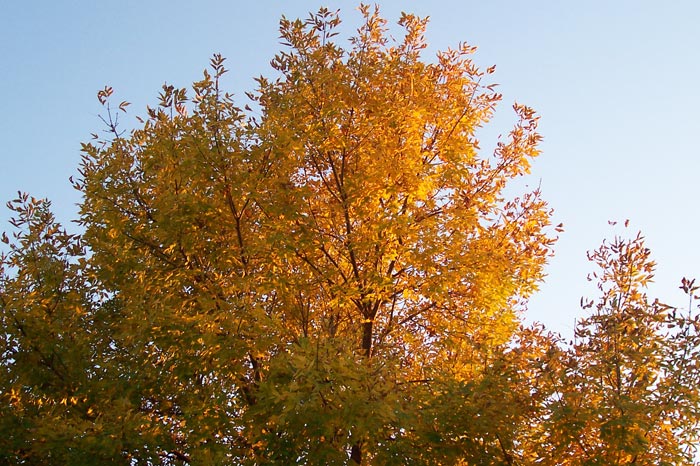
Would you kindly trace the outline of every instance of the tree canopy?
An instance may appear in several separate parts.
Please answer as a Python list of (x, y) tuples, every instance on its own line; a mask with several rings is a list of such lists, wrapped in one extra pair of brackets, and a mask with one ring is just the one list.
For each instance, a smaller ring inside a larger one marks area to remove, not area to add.
[(488, 124), (501, 97), (488, 81), (495, 68), (479, 69), (471, 59), (475, 48), (464, 44), (424, 59), (426, 20), (406, 13), (399, 20), (404, 36), (391, 40), (378, 9), (360, 6), (363, 22), (344, 48), (337, 38), (338, 14), (322, 9), (305, 20), (280, 20), (283, 49), (272, 61), (274, 78), (260, 77), (242, 109), (223, 88), (224, 58), (218, 55), (191, 90), (164, 85), (158, 102), (131, 132), (118, 127), (116, 115), (129, 105), (112, 106), (109, 86), (98, 93), (108, 134), (85, 144), (75, 188), (82, 192), (78, 234), (70, 234), (53, 218), (49, 202), (20, 193), (10, 204), (15, 230), (0, 269), (0, 463), (17, 464), (221, 465), (226, 464), (376, 464), (553, 465), (692, 464), (697, 444), (700, 322), (693, 310), (695, 282), (684, 279), (682, 287), (691, 300), (685, 312), (646, 298), (644, 290), (655, 268), (641, 236), (606, 243), (589, 256), (599, 267), (600, 301), (582, 302), (589, 315), (578, 323), (573, 343), (521, 321), (528, 297), (536, 290), (559, 230), (539, 189), (519, 192), (513, 181), (526, 174), (538, 151), (537, 114), (527, 106), (514, 104), (517, 123), (489, 154), (480, 148), (479, 129)]

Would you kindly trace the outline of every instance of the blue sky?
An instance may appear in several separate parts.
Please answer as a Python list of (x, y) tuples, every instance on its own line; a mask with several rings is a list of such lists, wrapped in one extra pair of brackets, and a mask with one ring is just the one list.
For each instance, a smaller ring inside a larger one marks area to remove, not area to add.
[[(402, 10), (431, 17), (427, 37), (430, 47), (425, 59), (430, 61), (434, 52), (463, 41), (479, 47), (474, 60), (484, 67), (497, 64), (495, 79), (505, 99), (482, 144), (488, 147), (498, 133), (507, 133), (513, 120), (510, 106), (515, 100), (535, 108), (541, 116), (542, 156), (535, 162), (529, 184), (539, 184), (555, 212), (554, 221), (566, 225), (550, 265), (546, 282), (531, 302), (527, 319), (541, 321), (554, 330), (570, 334), (576, 316), (583, 315), (578, 306), (581, 295), (595, 296), (585, 277), (592, 269), (584, 254), (617, 233), (632, 235), (641, 229), (659, 264), (651, 295), (682, 306), (684, 301), (677, 289), (681, 276), (700, 276), (700, 245), (697, 234), (700, 161), (700, 27), (700, 2), (688, 1), (486, 1), (379, 2), (383, 15), (394, 23)], [(143, 114), (146, 104), (154, 104), (163, 81), (183, 87), (199, 78), (213, 52), (228, 57), (227, 86), (245, 103), (244, 91), (254, 88), (252, 77), (272, 74), (268, 62), (281, 47), (278, 42), (279, 16), (302, 17), (322, 6), (340, 10), (346, 27), (353, 30), (361, 21), (354, 2), (344, 1), (160, 1), (26, 1), (5, 2), (0, 12), (0, 141), (0, 199), (9, 200), (20, 190), (51, 199), (58, 217), (65, 223), (76, 217), (79, 194), (71, 189), (67, 178), (77, 172), (80, 142), (101, 129), (96, 92), (108, 84), (115, 89), (115, 101), (130, 100), (130, 115)], [(628, 231), (608, 225), (608, 220), (622, 221), (631, 219)], [(1, 229), (9, 230), (7, 209), (0, 212)]]

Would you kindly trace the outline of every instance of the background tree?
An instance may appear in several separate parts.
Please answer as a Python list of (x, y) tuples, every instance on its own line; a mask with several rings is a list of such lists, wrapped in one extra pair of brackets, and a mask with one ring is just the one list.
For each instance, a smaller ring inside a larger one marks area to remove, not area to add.
[(85, 249), (79, 237), (68, 233), (55, 222), (48, 202), (22, 195), (7, 205), (15, 214), (13, 224), (17, 229), (12, 243), (3, 233), (3, 241), (11, 245), (0, 263), (0, 354), (2, 358), (0, 365), (0, 463), (5, 464), (104, 464), (121, 457), (121, 443), (124, 421), (113, 408), (118, 408), (124, 386), (121, 381), (129, 378), (130, 374), (110, 371), (110, 350), (103, 325), (103, 309), (94, 307), (94, 293), (86, 269)]
[(652, 279), (655, 265), (641, 235), (629, 240), (617, 237), (610, 243), (605, 243), (588, 257), (600, 268), (591, 278), (597, 279), (601, 296), (598, 303), (581, 301), (585, 309), (592, 309), (591, 315), (581, 320), (576, 327), (576, 340), (564, 356), (558, 369), (559, 378), (556, 382), (549, 430), (553, 436), (552, 463), (617, 465), (632, 464), (696, 464), (698, 436), (698, 351), (700, 347), (698, 315), (691, 311), (693, 294), (696, 290), (693, 282), (683, 279), (682, 287), (691, 300), (688, 314), (679, 313), (677, 309), (648, 298), (644, 290)]

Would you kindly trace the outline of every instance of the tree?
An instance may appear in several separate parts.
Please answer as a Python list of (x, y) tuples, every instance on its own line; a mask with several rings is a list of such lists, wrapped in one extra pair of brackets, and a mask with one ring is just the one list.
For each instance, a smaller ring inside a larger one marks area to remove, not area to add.
[[(91, 409), (97, 419), (115, 418), (128, 426), (120, 437), (120, 455), (137, 462), (304, 462), (316, 464), (431, 461), (417, 442), (433, 421), (421, 418), (419, 409), (431, 400), (437, 387), (480, 375), (517, 328), (517, 305), (535, 289), (553, 242), (546, 232), (550, 214), (538, 191), (508, 200), (502, 193), (509, 180), (528, 172), (529, 160), (537, 154), (536, 116), (527, 106), (514, 106), (520, 121), (492, 155), (481, 156), (475, 131), (488, 121), (500, 96), (482, 81), (492, 70), (480, 72), (469, 58), (474, 49), (466, 45), (438, 54), (435, 64), (421, 61), (425, 20), (403, 14), (404, 39), (391, 45), (378, 11), (362, 6), (363, 23), (347, 51), (333, 40), (339, 17), (324, 9), (304, 22), (281, 20), (282, 39), (289, 47), (272, 60), (278, 79), (260, 78), (257, 92), (250, 95), (260, 112), (244, 113), (220, 87), (224, 59), (216, 56), (189, 101), (185, 90), (165, 85), (158, 108), (149, 110), (142, 127), (124, 136), (107, 108), (111, 139), (86, 145), (77, 186), (84, 194), (79, 217), (88, 256), (65, 259), (68, 279), (83, 279), (85, 315), (102, 315), (104, 329), (96, 329), (88, 318), (84, 334), (74, 336), (88, 349), (73, 365), (82, 377), (96, 366), (124, 383), (108, 397), (119, 407), (93, 406), (78, 398), (79, 409)], [(35, 396), (35, 383), (18, 383), (30, 396)], [(22, 261), (27, 249), (19, 248), (9, 261)], [(107, 107), (111, 88), (98, 95)]]
[[(53, 220), (48, 202), (21, 196), (11, 204), (18, 230), (2, 265), (0, 303), (3, 318), (0, 458), (8, 464), (484, 464), (533, 464), (575, 454), (571, 439), (592, 431), (603, 407), (595, 398), (595, 355), (578, 346), (571, 352), (540, 327), (522, 328), (519, 316), (529, 295), (536, 289), (554, 242), (549, 209), (537, 190), (510, 197), (516, 190), (510, 182), (528, 172), (530, 160), (538, 154), (537, 115), (526, 106), (514, 105), (518, 123), (490, 155), (479, 149), (478, 130), (489, 121), (501, 96), (486, 81), (494, 68), (480, 71), (469, 58), (475, 49), (466, 45), (439, 53), (434, 62), (423, 61), (425, 20), (404, 14), (398, 23), (406, 31), (400, 41), (391, 40), (377, 9), (361, 6), (362, 24), (346, 50), (335, 40), (339, 16), (323, 9), (305, 21), (282, 19), (280, 31), (286, 49), (274, 58), (275, 79), (260, 78), (244, 110), (222, 88), (225, 60), (217, 54), (191, 92), (164, 85), (159, 102), (135, 130), (123, 132), (111, 107), (111, 87), (98, 92), (109, 136), (84, 145), (77, 187), (82, 193), (79, 235), (69, 235)], [(685, 416), (696, 415), (695, 373), (687, 361), (693, 326), (681, 318), (672, 339), (657, 338), (654, 329), (640, 335), (675, 356), (657, 368), (684, 382), (685, 391), (672, 400)], [(623, 451), (630, 445), (611, 418), (608, 447)], [(571, 407), (584, 398), (587, 411), (569, 424)], [(642, 361), (653, 361), (654, 344), (637, 352)], [(664, 432), (691, 434), (681, 422)], [(631, 317), (657, 323), (640, 311)], [(615, 275), (618, 262), (603, 262)]]
[(652, 279), (655, 266), (640, 234), (629, 240), (617, 237), (588, 256), (601, 269), (590, 278), (597, 278), (601, 297), (597, 303), (582, 300), (583, 308), (592, 310), (591, 315), (581, 320), (576, 327), (576, 339), (561, 359), (555, 386), (555, 395), (551, 401), (551, 417), (549, 430), (557, 437), (551, 444), (555, 465), (565, 459), (567, 465), (620, 465), (697, 464), (699, 387), (698, 356), (700, 341), (698, 314), (692, 312), (694, 282), (683, 278), (682, 289), (691, 297), (687, 316), (680, 313), (675, 308), (647, 298), (645, 289)]
[[(88, 274), (85, 247), (78, 236), (69, 234), (57, 224), (50, 210), (50, 203), (21, 194), (7, 206), (16, 213), (12, 224), (19, 229), (8, 252), (3, 254), (0, 269), (0, 321), (3, 330), (0, 334), (1, 373), (0, 382), (0, 463), (6, 464), (104, 464), (123, 455), (120, 447), (121, 431), (125, 426), (120, 416), (118, 399), (124, 387), (123, 383), (131, 374), (113, 372), (120, 368), (109, 365), (114, 353), (110, 347), (108, 321), (108, 302), (96, 308), (94, 300), (96, 296)], [(11, 242), (3, 233), (3, 243)]]

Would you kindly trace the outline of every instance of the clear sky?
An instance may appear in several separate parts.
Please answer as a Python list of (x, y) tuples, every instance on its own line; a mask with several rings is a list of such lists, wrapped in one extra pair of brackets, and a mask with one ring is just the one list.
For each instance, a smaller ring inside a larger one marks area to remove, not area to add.
[[(585, 277), (592, 270), (585, 252), (598, 246), (603, 238), (642, 230), (659, 264), (653, 295), (682, 306), (684, 300), (676, 288), (682, 276), (700, 276), (697, 200), (700, 194), (700, 90), (700, 2), (695, 0), (659, 2), (643, 0), (543, 1), (379, 1), (384, 16), (394, 23), (402, 10), (432, 17), (427, 36), (430, 48), (425, 60), (431, 60), (435, 50), (465, 42), (480, 47), (474, 60), (482, 66), (498, 65), (495, 78), (505, 99), (487, 135), (508, 132), (512, 117), (510, 106), (515, 100), (535, 108), (542, 117), (543, 155), (534, 163), (531, 184), (540, 184), (555, 213), (554, 221), (566, 226), (547, 271), (550, 275), (530, 304), (528, 319), (542, 321), (553, 330), (570, 334), (576, 316), (583, 315), (578, 305), (581, 295), (595, 296)], [(244, 90), (253, 90), (252, 77), (271, 74), (269, 59), (283, 47), (278, 42), (279, 16), (302, 17), (322, 6), (340, 10), (347, 29), (354, 29), (361, 21), (354, 1), (294, 1), (264, 0), (244, 2), (230, 0), (166, 1), (25, 0), (4, 2), (0, 10), (0, 199), (9, 200), (20, 190), (51, 199), (59, 219), (66, 223), (75, 218), (80, 194), (71, 189), (67, 178), (77, 172), (80, 142), (101, 129), (96, 92), (108, 84), (115, 89), (115, 100), (131, 101), (130, 115), (143, 114), (146, 104), (153, 104), (164, 81), (184, 88), (199, 77), (214, 52), (228, 57), (227, 85), (245, 102)], [(608, 226), (608, 220), (627, 220), (632, 220), (627, 232)], [(0, 212), (1, 229), (9, 230), (9, 211)]]

